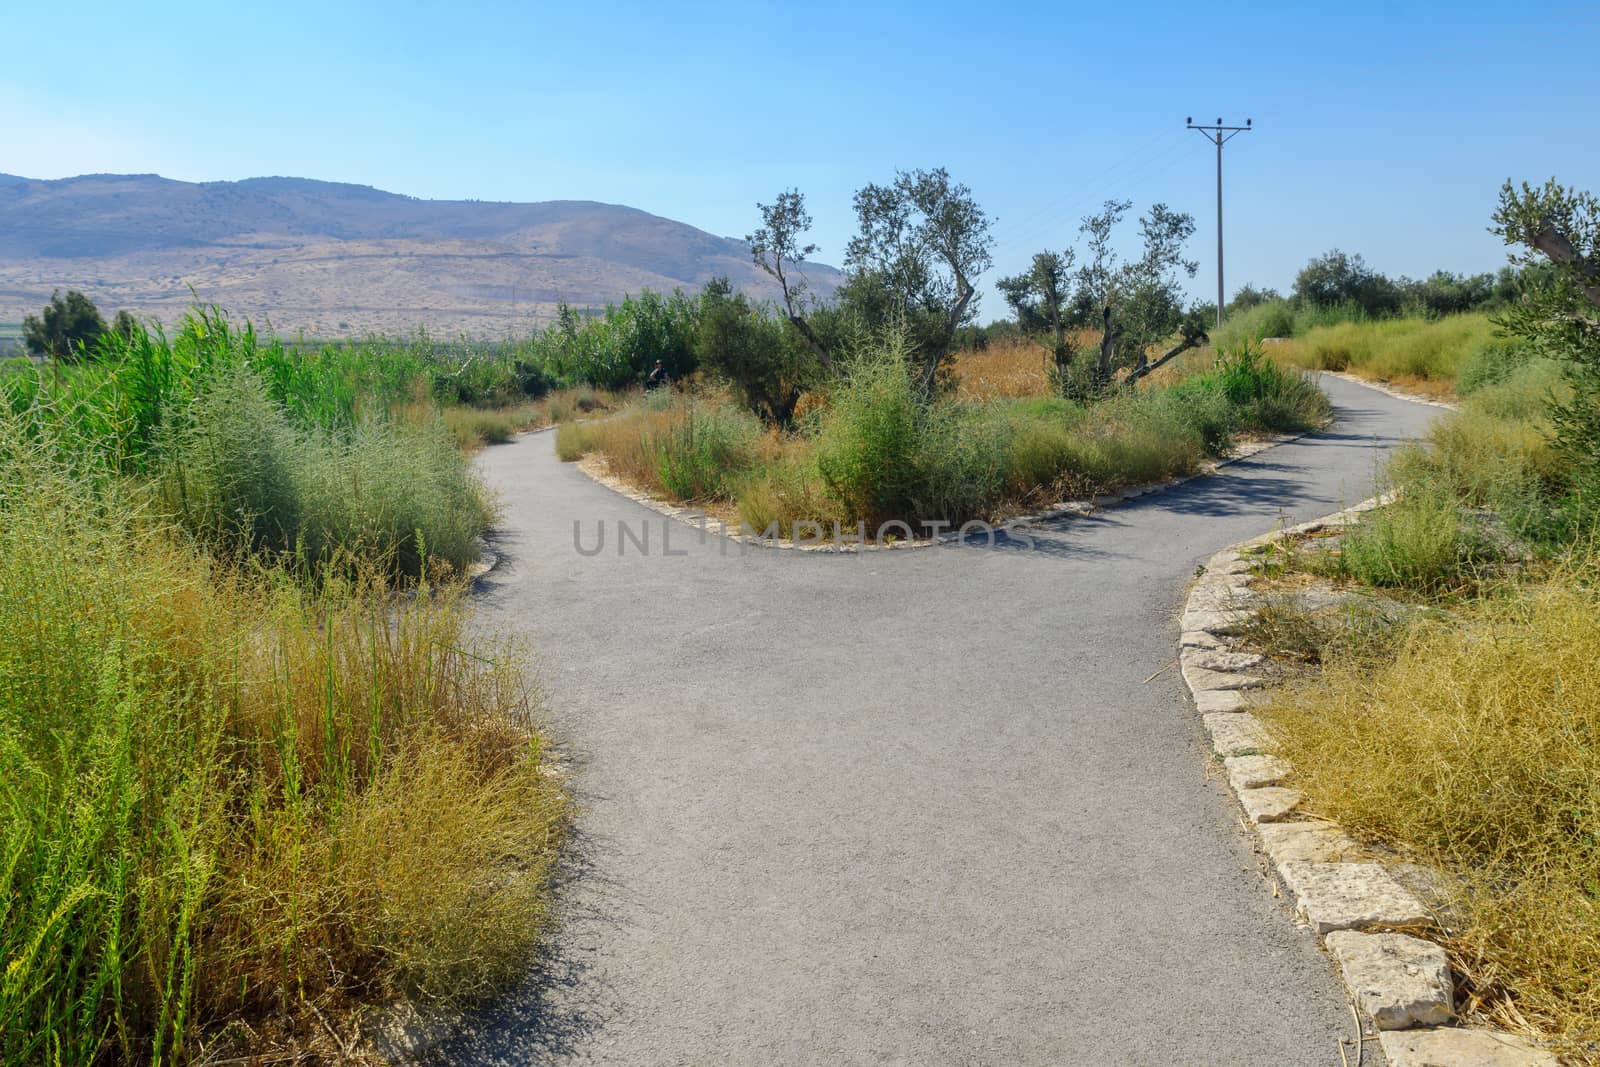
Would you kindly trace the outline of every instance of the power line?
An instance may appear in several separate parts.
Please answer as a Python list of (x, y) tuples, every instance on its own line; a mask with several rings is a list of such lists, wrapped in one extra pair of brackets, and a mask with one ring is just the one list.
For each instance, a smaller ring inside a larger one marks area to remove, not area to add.
[(1015, 235), (1018, 230), (1033, 228), (1031, 224), (1048, 215), (1054, 214), (1061, 204), (1081, 199), (1084, 190), (1096, 186), (1102, 187), (1112, 173), (1126, 168), (1132, 163), (1135, 170), (1149, 159), (1159, 157), (1167, 146), (1159, 143), (1168, 139), (1168, 134), (1164, 131), (1156, 134), (1105, 167), (1068, 187), (1027, 215), (1014, 219), (1003, 220), (996, 228), (997, 233)]
[[(1081, 222), (1079, 212), (1105, 199), (1103, 192), (1110, 185), (1101, 185), (1101, 192), (1084, 194), (1058, 212), (1051, 212), (1049, 218), (1030, 228), (1026, 234), (1017, 234), (997, 241), (996, 252), (1008, 251), (1036, 243), (1039, 232), (1053, 229), (1063, 222)], [(1120, 182), (1138, 175), (1139, 180), (1147, 182), (1168, 173), (1184, 154), (1176, 145), (1168, 143), (1164, 149), (1148, 155), (1129, 171), (1115, 179)], [(1041, 213), (1035, 219), (1044, 219)]]
[(1217, 327), (1222, 326), (1224, 302), (1222, 159), (1222, 147), (1240, 133), (1250, 131), (1254, 124), (1248, 117), (1244, 126), (1225, 126), (1220, 116), (1214, 125), (1196, 125), (1190, 116), (1186, 121), (1186, 128), (1200, 132), (1216, 146), (1217, 190)]

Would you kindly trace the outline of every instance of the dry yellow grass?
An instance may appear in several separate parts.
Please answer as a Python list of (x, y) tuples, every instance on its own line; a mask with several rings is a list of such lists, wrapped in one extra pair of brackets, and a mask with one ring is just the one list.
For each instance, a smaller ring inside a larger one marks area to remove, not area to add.
[(636, 406), (609, 418), (586, 422), (564, 423), (558, 427), (556, 445), (558, 457), (565, 462), (572, 462), (594, 452), (604, 456), (611, 474), (639, 487), (657, 487), (656, 454), (650, 443), (669, 434), (680, 418), (675, 410), (657, 410)]
[(518, 433), (541, 429), (555, 424), (613, 411), (627, 399), (625, 394), (585, 386), (555, 391), (539, 399), (505, 407), (483, 408), (461, 405), (437, 406), (424, 392), (394, 410), (397, 415), (412, 424), (426, 424), (436, 413), (462, 449), (471, 453), (488, 445), (505, 443)]
[(1312, 809), (1333, 816), (1362, 835), (1391, 844), (1441, 867), (1456, 886), (1453, 917), (1446, 916), (1444, 938), (1468, 983), (1467, 1012), (1556, 1037), (1576, 1061), (1594, 1062), (1600, 1036), (1600, 751), (1600, 600), (1593, 565), (1566, 570), (1512, 594), (1476, 603), (1453, 622), (1420, 622), (1409, 632), (1397, 656), (1375, 670), (1371, 657), (1337, 656), (1318, 679), (1282, 692), (1262, 712)]
[[(961, 352), (955, 359), (955, 372), (958, 382), (958, 395), (964, 399), (1015, 398), (1050, 395), (1052, 391), (1050, 383), (1051, 356), (1047, 347), (1028, 339), (993, 344), (982, 350)], [(1081, 346), (1092, 333), (1088, 331), (1079, 331), (1068, 336), (1068, 345)]]

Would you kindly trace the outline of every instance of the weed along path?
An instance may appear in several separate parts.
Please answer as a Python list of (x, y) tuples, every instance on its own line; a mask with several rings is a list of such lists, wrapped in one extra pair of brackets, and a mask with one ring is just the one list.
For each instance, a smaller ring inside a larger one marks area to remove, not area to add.
[[(1176, 669), (1155, 675), (1174, 656), (1177, 610), (1197, 565), (1226, 544), (1366, 498), (1384, 452), (1423, 429), (1436, 410), (1330, 378), (1336, 425), (1130, 505), (1032, 530), (1033, 543), (839, 555), (745, 549), (667, 521), (558, 462), (547, 434), (484, 452), (482, 468), (506, 500), (501, 566), (484, 578), (483, 624), (526, 635), (538, 651), (581, 806), (577, 852), (561, 928), (539, 973), (435, 1054), (441, 1062), (1123, 1064), (1329, 1065), (1353, 1027), (1333, 966), (1264, 885)], [(648, 554), (631, 538), (618, 553), (617, 524), (648, 538)]]

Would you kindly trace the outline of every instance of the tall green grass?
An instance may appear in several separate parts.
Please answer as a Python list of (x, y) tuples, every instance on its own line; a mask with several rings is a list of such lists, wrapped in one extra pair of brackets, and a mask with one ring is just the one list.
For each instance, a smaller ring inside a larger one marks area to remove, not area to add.
[(691, 371), (698, 302), (679, 293), (669, 297), (646, 293), (589, 318), (565, 311), (560, 321), (525, 338), (503, 342), (441, 341), (422, 332), (407, 338), (374, 338), (340, 345), (298, 343), (261, 335), (250, 322), (236, 323), (217, 308), (195, 308), (169, 335), (159, 327), (138, 329), (128, 336), (108, 331), (84, 363), (36, 366), (22, 359), (0, 368), (0, 409), (28, 415), (70, 450), (92, 449), (106, 453), (119, 468), (143, 470), (162, 425), (184, 410), (214, 376), (225, 369), (248, 364), (265, 383), (272, 398), (298, 427), (341, 431), (415, 399), (418, 385), (442, 407), (507, 408), (557, 389), (621, 388), (638, 383), (658, 358), (676, 378)]
[(564, 803), (528, 721), (536, 706), (515, 651), (470, 635), (463, 587), (424, 581), (399, 601), (374, 574), (326, 580), (310, 593), (278, 566), (222, 567), (191, 538), (163, 524), (141, 486), (95, 472), (96, 456), (73, 456), (10, 414), (0, 414), (0, 961), (0, 1062), (14, 1064), (192, 1063), (204, 1043), (208, 1061), (281, 1048), (313, 1050), (352, 998), (408, 994), (449, 1001), (477, 996), (522, 967), (543, 925), (547, 877), (564, 819)]
[(342, 557), (378, 562), (397, 573), (418, 576), (429, 558), (445, 561), (460, 572), (478, 557), (477, 539), (493, 518), (486, 494), (446, 427), (436, 418), (419, 426), (373, 417), (344, 431), (300, 428), (289, 418), (251, 367), (242, 364), (219, 372), (178, 418), (169, 418), (155, 444), (153, 474), (164, 508), (192, 533), (236, 553), (264, 552), (295, 559), (315, 571)]
[(1312, 369), (1353, 370), (1378, 378), (1454, 381), (1463, 363), (1486, 347), (1503, 344), (1487, 315), (1467, 314), (1437, 320), (1393, 319), (1359, 323), (1351, 322), (1309, 330), (1296, 344), (1298, 362)]

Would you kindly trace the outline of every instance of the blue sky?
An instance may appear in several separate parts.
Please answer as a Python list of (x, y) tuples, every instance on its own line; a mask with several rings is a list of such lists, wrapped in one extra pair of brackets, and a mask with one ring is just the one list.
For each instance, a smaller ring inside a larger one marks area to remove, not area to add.
[[(1228, 290), (1248, 281), (1285, 288), (1307, 258), (1338, 245), (1392, 275), (1494, 269), (1504, 254), (1485, 228), (1502, 180), (1549, 177), (1600, 190), (1600, 131), (1590, 76), (1600, 8), (1591, 3), (1121, 5), (928, 3), (524, 4), (461, 1), (455, 4), (287, 3), (18, 4), (6, 17), (7, 62), (0, 66), (0, 171), (47, 178), (94, 171), (151, 172), (194, 181), (282, 173), (367, 184), (424, 197), (520, 200), (591, 199), (628, 204), (726, 235), (743, 236), (757, 224), (756, 203), (791, 185), (807, 193), (823, 260), (838, 263), (852, 228), (851, 192), (900, 168), (946, 165), (997, 219), (996, 270), (1011, 273), (1037, 249), (1073, 243), (1078, 219), (1108, 196), (1167, 203), (1197, 216), (1195, 295), (1214, 293), (1214, 154), (1183, 118), (1254, 120), (1257, 128), (1225, 149)], [(982, 316), (1005, 311), (990, 292)]]

